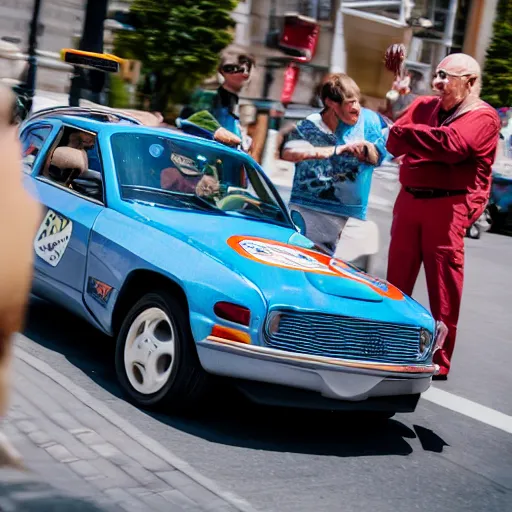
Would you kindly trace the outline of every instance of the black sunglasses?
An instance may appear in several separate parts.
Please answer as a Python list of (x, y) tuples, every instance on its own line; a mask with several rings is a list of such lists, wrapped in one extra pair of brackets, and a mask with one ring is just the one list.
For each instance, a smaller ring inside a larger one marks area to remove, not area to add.
[(236, 64), (226, 64), (221, 67), (222, 71), (229, 74), (247, 73), (251, 73), (250, 72), (252, 68), (252, 64), (249, 62), (242, 62), (244, 63)]

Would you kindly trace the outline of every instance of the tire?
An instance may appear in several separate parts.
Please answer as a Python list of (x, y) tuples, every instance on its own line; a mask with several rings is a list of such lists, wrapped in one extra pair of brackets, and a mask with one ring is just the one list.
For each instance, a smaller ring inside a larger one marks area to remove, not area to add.
[(472, 239), (480, 239), (481, 235), (481, 231), (479, 227), (474, 224), (470, 226), (467, 231), (467, 236)]
[(146, 408), (155, 408), (168, 410), (179, 410), (193, 408), (203, 396), (208, 376), (200, 365), (187, 316), (183, 307), (172, 295), (162, 289), (145, 295), (131, 307), (124, 320), (117, 336), (115, 360), (116, 373), (122, 388), (129, 399), (137, 405)]

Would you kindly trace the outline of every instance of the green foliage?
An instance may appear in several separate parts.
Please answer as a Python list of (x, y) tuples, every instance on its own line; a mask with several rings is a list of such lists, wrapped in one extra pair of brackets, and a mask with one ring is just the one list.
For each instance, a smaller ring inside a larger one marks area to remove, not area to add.
[(496, 108), (506, 106), (512, 106), (512, 0), (499, 0), (496, 18), (493, 29), (493, 36), (487, 54), (483, 77), (483, 83), (482, 98)]
[(232, 42), (235, 23), (230, 14), (237, 5), (238, 0), (134, 0), (131, 6), (130, 13), (135, 31), (124, 31), (117, 34), (115, 46), (115, 53), (121, 57), (136, 59), (142, 62), (144, 73), (155, 73), (158, 78), (159, 107), (164, 109), (169, 99), (175, 102), (180, 102), (203, 80), (215, 72), (221, 51)]

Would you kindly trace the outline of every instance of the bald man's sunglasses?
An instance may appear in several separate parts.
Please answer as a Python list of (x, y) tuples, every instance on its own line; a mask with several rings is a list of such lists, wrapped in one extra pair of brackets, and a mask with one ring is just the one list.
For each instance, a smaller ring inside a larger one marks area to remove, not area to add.
[(449, 73), (444, 70), (440, 70), (433, 74), (433, 79), (438, 78), (442, 80), (446, 80), (449, 77), (454, 77), (459, 78), (464, 77), (475, 76), (471, 73), (467, 74), (457, 74)]

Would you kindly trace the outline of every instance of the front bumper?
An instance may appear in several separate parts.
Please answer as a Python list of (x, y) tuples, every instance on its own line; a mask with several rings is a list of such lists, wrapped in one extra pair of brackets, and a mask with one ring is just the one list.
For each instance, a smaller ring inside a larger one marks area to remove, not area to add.
[(427, 390), (431, 384), (431, 378), (439, 371), (435, 364), (421, 365), (398, 365), (346, 360), (307, 355), (234, 342), (226, 339), (212, 336), (196, 344), (200, 361), (204, 369), (212, 374), (273, 384), (317, 392), (326, 398), (356, 402), (376, 397), (417, 395)]

